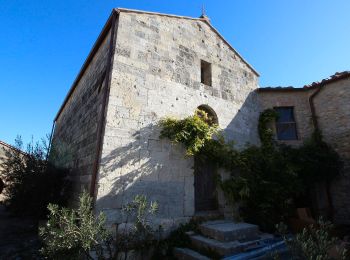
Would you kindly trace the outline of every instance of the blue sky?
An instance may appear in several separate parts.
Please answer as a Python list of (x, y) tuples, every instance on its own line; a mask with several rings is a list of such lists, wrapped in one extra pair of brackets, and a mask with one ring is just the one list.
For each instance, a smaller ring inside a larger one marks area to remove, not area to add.
[(33, 135), (36, 140), (50, 132), (53, 119), (73, 81), (113, 7), (121, 7), (198, 17), (203, 3), (214, 26), (261, 75), (260, 86), (301, 86), (326, 77), (338, 71), (349, 70), (350, 54), (350, 0), (290, 0), (229, 0), (225, 1), (193, 0), (153, 0), (125, 1), (111, 0), (40, 1), (0, 0), (0, 30), (2, 35), (0, 42), (0, 88), (1, 92), (0, 113), (0, 139), (12, 144), (17, 134), (21, 135), (26, 143)]

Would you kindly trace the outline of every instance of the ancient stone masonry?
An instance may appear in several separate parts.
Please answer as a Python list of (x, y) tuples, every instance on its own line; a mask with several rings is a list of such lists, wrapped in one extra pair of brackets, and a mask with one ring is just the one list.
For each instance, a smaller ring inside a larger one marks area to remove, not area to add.
[[(183, 147), (173, 145), (168, 141), (159, 139), (158, 121), (167, 116), (182, 118), (193, 114), (199, 105), (205, 105), (214, 110), (227, 139), (234, 139), (240, 148), (247, 143), (258, 144), (257, 125), (259, 111), (257, 99), (258, 75), (205, 19), (190, 18), (122, 9), (112, 11), (117, 14), (108, 20), (119, 19), (116, 28), (116, 39), (111, 71), (106, 71), (109, 50), (110, 32), (103, 32), (98, 42), (79, 75), (56, 118), (53, 146), (69, 155), (62, 164), (72, 169), (72, 177), (76, 182), (76, 191), (88, 186), (93, 179), (93, 165), (96, 155), (97, 137), (97, 122), (101, 117), (102, 105), (101, 84), (105, 80), (110, 80), (110, 85), (106, 117), (103, 133), (103, 141), (99, 169), (96, 182), (96, 210), (106, 212), (110, 224), (124, 222), (121, 207), (138, 194), (144, 194), (160, 203), (159, 221), (169, 226), (185, 221), (195, 214), (194, 159), (186, 156)], [(206, 84), (202, 84), (203, 72), (202, 64), (207, 64)], [(224, 211), (224, 201), (219, 198), (220, 210)]]
[(349, 78), (336, 81), (325, 86), (314, 99), (315, 108), (318, 120), (318, 125), (321, 130), (325, 140), (328, 143), (338, 152), (344, 161), (344, 173), (332, 183), (332, 193), (333, 205), (335, 209), (335, 221), (338, 223), (343, 223), (350, 224), (350, 141), (350, 76)]
[[(135, 194), (145, 194), (161, 204), (159, 215), (161, 219), (171, 225), (177, 221), (185, 220), (194, 214), (194, 192), (193, 159), (184, 157), (183, 147), (171, 145), (168, 140), (160, 140), (157, 123), (162, 117), (171, 116), (181, 118), (193, 114), (196, 108), (203, 104), (210, 106), (217, 114), (221, 128), (225, 130), (227, 138), (237, 140), (237, 145), (243, 145), (247, 142), (257, 143), (256, 127), (258, 112), (255, 90), (257, 86), (257, 75), (218, 35), (209, 25), (200, 20), (184, 19), (144, 13), (125, 13), (121, 12), (119, 16), (119, 24), (108, 109), (101, 164), (98, 183), (97, 209), (105, 211), (111, 221), (119, 222), (123, 221), (120, 211), (121, 206), (132, 199)], [(212, 74), (212, 86), (201, 84), (201, 59), (211, 64)]]
[[(293, 107), (297, 126), (298, 140), (279, 141), (291, 145), (300, 145), (311, 135), (315, 127), (312, 122), (312, 116), (316, 117), (317, 126), (322, 133), (324, 140), (336, 150), (344, 162), (344, 169), (343, 174), (332, 183), (331, 190), (332, 203), (334, 208), (334, 222), (339, 223), (350, 224), (350, 202), (348, 198), (350, 197), (350, 112), (350, 72), (344, 72), (342, 73), (337, 73), (329, 78), (300, 88), (263, 88), (259, 89), (259, 98), (262, 109), (277, 107)], [(312, 106), (314, 106), (314, 111), (315, 115), (312, 115)]]
[(104, 82), (106, 79), (106, 67), (110, 38), (110, 32), (108, 32), (93, 58), (77, 84), (74, 90), (56, 119), (55, 129), (53, 139), (53, 148), (57, 150), (64, 155), (65, 160), (58, 162), (61, 166), (67, 167), (72, 169), (71, 177), (75, 184), (74, 191), (78, 193), (83, 189), (87, 189), (90, 184), (92, 172), (92, 166), (95, 159), (96, 143), (97, 137), (96, 133), (98, 120), (101, 116), (100, 114)]
[[(149, 199), (158, 201), (160, 206), (158, 217), (159, 222), (170, 227), (187, 220), (196, 213), (195, 204), (194, 159), (185, 155), (184, 147), (159, 138), (158, 121), (165, 117), (183, 118), (193, 114), (198, 107), (203, 105), (214, 112), (227, 140), (234, 140), (238, 148), (242, 148), (247, 143), (259, 145), (257, 126), (259, 114), (264, 108), (278, 106), (293, 106), (299, 140), (286, 142), (297, 146), (313, 132), (313, 111), (310, 107), (309, 100), (318, 87), (312, 86), (304, 90), (258, 91), (258, 74), (228, 43), (212, 26), (207, 18), (193, 18), (123, 9), (114, 9), (112, 14), (64, 102), (55, 120), (55, 127), (52, 146), (66, 156), (64, 161), (55, 162), (72, 169), (71, 177), (75, 182), (75, 191), (79, 192), (82, 188), (95, 187), (89, 191), (95, 195), (95, 210), (106, 212), (108, 224), (117, 224), (125, 221), (121, 208), (137, 194), (147, 195)], [(324, 88), (315, 98), (315, 109), (319, 117), (324, 112), (328, 120), (320, 119), (319, 124), (324, 130), (325, 137), (344, 157), (348, 156), (348, 113), (335, 105), (329, 95), (338, 96), (343, 108), (348, 108), (345, 86)], [(348, 208), (336, 211), (340, 219), (346, 216), (350, 207), (345, 200), (347, 183), (341, 181), (334, 193), (335, 206)], [(228, 211), (222, 193), (217, 189), (218, 212), (225, 215)], [(331, 120), (339, 126), (337, 129), (328, 129)], [(107, 94), (107, 101), (105, 104), (102, 92)]]
[[(295, 140), (289, 140), (281, 141), (279, 142), (294, 146), (302, 144), (304, 140), (310, 137), (313, 132), (314, 128), (312, 122), (312, 115), (309, 102), (309, 97), (314, 91), (307, 92), (302, 89), (295, 89), (293, 92), (289, 91), (280, 91), (271, 89), (271, 91), (267, 91), (263, 89), (259, 89), (259, 96), (262, 110), (269, 108), (280, 107), (293, 107), (297, 130), (297, 134), (298, 138)], [(272, 127), (272, 131), (276, 131), (276, 127)]]

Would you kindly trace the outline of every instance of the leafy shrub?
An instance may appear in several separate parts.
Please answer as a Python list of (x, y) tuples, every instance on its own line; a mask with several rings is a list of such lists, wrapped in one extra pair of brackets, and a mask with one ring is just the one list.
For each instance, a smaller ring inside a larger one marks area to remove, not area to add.
[(199, 224), (201, 223), (193, 219), (191, 219), (188, 223), (184, 224), (180, 224), (180, 226), (176, 229), (171, 232), (167, 238), (162, 240), (158, 240), (153, 257), (153, 259), (167, 259), (173, 257), (173, 249), (176, 247), (188, 247), (191, 245), (191, 241), (190, 237), (185, 233), (191, 231), (198, 233), (200, 232), (199, 229)]
[(47, 142), (43, 139), (41, 143), (38, 142), (34, 144), (33, 141), (27, 145), (26, 151), (22, 153), (23, 147), (23, 143), (20, 137), (17, 137), (15, 141), (16, 145), (15, 149), (5, 149), (7, 159), (2, 164), (3, 171), (0, 174), (0, 176), (6, 184), (4, 191), (6, 198), (5, 203), (12, 212), (19, 215), (30, 215), (36, 217), (45, 217), (47, 213), (47, 206), (49, 203), (64, 204), (68, 196), (67, 192), (70, 183), (65, 178), (67, 174), (66, 170), (57, 168), (47, 161), (48, 151)]
[(291, 214), (294, 207), (294, 202), (293, 198), (302, 192), (304, 188), (301, 181), (298, 177), (297, 174), (290, 165), (287, 158), (277, 150), (271, 150), (268, 152), (264, 149), (252, 146), (244, 150), (239, 154), (238, 175), (234, 173), (228, 180), (222, 182), (221, 186), (227, 198), (233, 203), (241, 202), (240, 214), (246, 221), (257, 224), (264, 230), (269, 230), (273, 229), (274, 225)]
[(345, 249), (341, 249), (337, 247), (340, 241), (336, 237), (332, 237), (331, 233), (333, 226), (331, 223), (320, 218), (317, 223), (317, 225), (311, 225), (308, 227), (304, 228), (302, 232), (298, 234), (294, 237), (286, 236), (287, 227), (282, 223), (276, 226), (276, 228), (283, 237), (285, 242), (288, 247), (293, 259), (323, 260), (329, 260), (334, 259), (330, 254), (331, 250), (334, 249), (336, 250), (340, 258), (337, 259), (349, 259), (346, 257), (349, 257), (348, 253)]
[(79, 205), (77, 209), (59, 208), (59, 205), (50, 204), (48, 207), (50, 213), (47, 224), (39, 230), (40, 237), (42, 238), (44, 245), (43, 249), (41, 250), (44, 255), (50, 257), (50, 259), (60, 259), (64, 258), (73, 259), (79, 259), (84, 257), (89, 259), (93, 259), (93, 253), (96, 253), (100, 259), (104, 257), (104, 247), (108, 248), (108, 252), (112, 252), (111, 245), (111, 235), (105, 228), (105, 217), (102, 213), (96, 217), (92, 211), (92, 198), (85, 192), (79, 197)]
[(273, 133), (272, 129), (268, 126), (270, 123), (278, 118), (278, 113), (273, 109), (267, 109), (261, 113), (259, 118), (258, 127), (258, 131), (261, 142), (263, 146), (272, 146), (273, 144)]
[(160, 239), (156, 235), (157, 231), (153, 229), (150, 222), (150, 218), (157, 213), (158, 209), (158, 202), (148, 202), (147, 197), (143, 195), (136, 195), (133, 200), (133, 201), (122, 207), (123, 212), (126, 213), (127, 217), (126, 224), (130, 221), (134, 224), (131, 230), (125, 225), (124, 232), (118, 231), (116, 245), (119, 251), (124, 253), (126, 258), (129, 251), (132, 250), (136, 250), (142, 253), (149, 250), (150, 246), (155, 244), (157, 239)]
[(247, 221), (257, 224), (264, 230), (270, 231), (274, 229), (274, 224), (284, 220), (287, 217), (292, 215), (296, 206), (296, 199), (307, 197), (306, 191), (310, 190), (316, 182), (329, 182), (339, 174), (342, 167), (342, 163), (337, 153), (327, 144), (322, 139), (321, 133), (317, 132), (301, 146), (297, 148), (293, 148), (285, 145), (278, 145), (272, 140), (271, 132), (263, 128), (262, 125), (267, 126), (267, 119), (274, 120), (274, 115), (269, 109), (267, 114), (261, 113), (265, 118), (259, 128), (260, 136), (264, 136), (261, 147), (250, 146), (238, 153), (230, 152), (236, 158), (230, 159), (236, 163), (227, 168), (232, 173), (231, 178), (223, 182), (221, 186), (227, 198), (233, 203), (240, 202), (240, 214)]
[(217, 131), (218, 126), (214, 124), (208, 123), (210, 120), (207, 113), (199, 109), (194, 115), (181, 120), (170, 118), (166, 118), (160, 121), (160, 125), (162, 129), (160, 137), (163, 138), (165, 137), (176, 143), (181, 143), (185, 145), (186, 149), (187, 155), (193, 155), (199, 152), (204, 146), (206, 142), (212, 139), (212, 137)]
[(155, 244), (156, 238), (155, 233), (151, 227), (149, 217), (157, 213), (158, 208), (158, 204), (154, 202), (148, 203), (147, 198), (142, 195), (137, 195), (133, 201), (123, 207), (123, 211), (128, 215), (127, 223), (131, 218), (133, 225), (130, 230), (126, 224), (124, 230), (118, 230), (116, 238), (106, 229), (105, 224), (106, 216), (101, 212), (96, 218), (92, 210), (92, 198), (85, 192), (80, 196), (78, 209), (59, 208), (59, 205), (49, 204), (49, 219), (46, 225), (40, 229), (39, 233), (43, 241), (44, 245), (41, 251), (47, 257), (51, 259), (60, 259), (64, 258), (71, 259), (95, 259), (97, 255), (97, 259), (116, 259), (122, 256), (127, 259), (129, 251), (134, 250), (138, 252), (142, 252), (150, 249), (150, 246)]
[(325, 142), (323, 141), (321, 133), (317, 130), (310, 139), (306, 140), (304, 144), (300, 148), (296, 149), (289, 149), (288, 156), (291, 162), (292, 163), (297, 166), (298, 175), (301, 177), (306, 184), (314, 182), (320, 182), (324, 181), (329, 182), (338, 175), (344, 165), (336, 151)]

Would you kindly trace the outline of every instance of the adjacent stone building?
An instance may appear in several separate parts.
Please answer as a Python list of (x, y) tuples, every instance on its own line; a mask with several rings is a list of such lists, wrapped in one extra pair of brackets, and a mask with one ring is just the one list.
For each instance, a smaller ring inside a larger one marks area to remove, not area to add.
[[(248, 143), (259, 145), (257, 126), (259, 114), (263, 109), (275, 107), (285, 114), (286, 121), (276, 122), (276, 133), (286, 144), (299, 145), (312, 134), (316, 123), (322, 130), (326, 140), (334, 146), (344, 159), (349, 158), (349, 94), (346, 90), (350, 82), (349, 73), (337, 75), (330, 79), (301, 89), (294, 88), (258, 89), (258, 74), (218, 32), (211, 24), (208, 17), (194, 18), (124, 9), (114, 9), (64, 101), (54, 121), (53, 150), (65, 155), (57, 164), (71, 169), (71, 177), (74, 183), (74, 191), (89, 190), (95, 199), (95, 210), (106, 212), (108, 224), (121, 223), (125, 221), (120, 208), (139, 194), (144, 194), (151, 200), (159, 201), (160, 208), (158, 221), (170, 227), (184, 221), (195, 215), (213, 211), (227, 216), (230, 212), (220, 191), (215, 187), (212, 173), (217, 170), (210, 165), (199, 163), (193, 158), (185, 157), (184, 147), (172, 145), (168, 140), (159, 139), (159, 120), (168, 116), (182, 118), (193, 114), (197, 108), (203, 109), (214, 117), (228, 140), (234, 140), (239, 149)], [(337, 220), (342, 221), (350, 216), (350, 205), (347, 199), (350, 176), (342, 176), (334, 185), (334, 204), (337, 209)], [(193, 173), (200, 170), (200, 174)]]
[(20, 154), (24, 156), (26, 155), (26, 153), (0, 140), (0, 202), (4, 202), (6, 200), (6, 196), (4, 194), (4, 190), (6, 186), (6, 182), (4, 177), (6, 174), (5, 170), (3, 166), (4, 163), (8, 162), (9, 158), (8, 153), (11, 152), (15, 152)]
[[(329, 78), (325, 79), (320, 82), (315, 82), (302, 88), (260, 88), (258, 91), (261, 104), (261, 109), (274, 108), (280, 108), (286, 111), (292, 111), (292, 115), (290, 120), (286, 120), (284, 132), (295, 131), (295, 135), (285, 135), (278, 138), (278, 129), (276, 126), (276, 139), (280, 142), (290, 145), (300, 145), (311, 135), (316, 128), (320, 130), (325, 141), (333, 147), (338, 153), (344, 162), (344, 172), (332, 183), (331, 190), (331, 203), (334, 209), (334, 222), (339, 223), (350, 224), (350, 122), (350, 72), (346, 71), (341, 73), (337, 73)], [(324, 193), (319, 192), (317, 200), (319, 209), (326, 208), (330, 206)]]

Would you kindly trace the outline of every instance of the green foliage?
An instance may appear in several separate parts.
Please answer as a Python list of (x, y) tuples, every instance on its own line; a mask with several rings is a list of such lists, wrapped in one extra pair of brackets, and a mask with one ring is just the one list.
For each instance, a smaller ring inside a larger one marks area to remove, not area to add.
[(237, 169), (241, 162), (240, 159), (240, 152), (234, 148), (234, 142), (226, 142), (224, 138), (219, 131), (216, 135), (217, 138), (215, 139), (208, 140), (203, 148), (196, 154), (201, 160), (206, 161), (210, 161), (218, 166), (223, 168), (232, 170)]
[(324, 260), (328, 260), (335, 259), (330, 256), (330, 252), (332, 248), (337, 252), (340, 258), (337, 259), (348, 259), (348, 254), (345, 249), (340, 249), (335, 246), (339, 245), (339, 240), (335, 237), (331, 236), (331, 232), (334, 226), (331, 223), (320, 218), (318, 221), (317, 225), (312, 225), (303, 229), (303, 231), (294, 237), (286, 237), (286, 226), (282, 223), (276, 226), (277, 229), (283, 237), (292, 255), (292, 259)]
[(199, 222), (193, 219), (191, 219), (188, 223), (184, 224), (180, 224), (178, 228), (171, 232), (169, 236), (165, 239), (159, 241), (156, 245), (155, 252), (153, 256), (153, 259), (167, 259), (173, 257), (173, 248), (178, 247), (188, 247), (191, 245), (191, 241), (190, 237), (185, 233), (191, 231), (198, 233), (199, 233)]
[[(299, 148), (294, 148), (277, 144), (273, 140), (273, 132), (268, 125), (278, 118), (277, 112), (271, 108), (262, 112), (259, 119), (258, 129), (261, 141), (261, 147), (249, 146), (240, 151), (235, 149), (233, 143), (227, 143), (216, 127), (212, 128), (202, 116), (195, 115), (182, 120), (166, 119), (161, 122), (162, 129), (161, 136), (166, 137), (175, 142), (183, 143), (187, 149), (187, 153), (205, 161), (209, 160), (218, 166), (225, 169), (231, 173), (231, 177), (220, 183), (226, 197), (232, 204), (240, 204), (240, 215), (247, 221), (258, 224), (265, 230), (274, 230), (274, 224), (291, 215), (295, 206), (295, 199), (304, 195), (305, 191), (311, 189), (315, 182), (330, 181), (340, 172), (342, 165), (338, 155), (333, 149), (322, 140), (321, 134), (317, 132)], [(212, 139), (213, 132), (217, 138)]]
[(322, 136), (320, 132), (316, 131), (308, 141), (307, 139), (303, 146), (297, 149), (289, 149), (288, 155), (290, 159), (291, 163), (297, 166), (298, 175), (302, 178), (306, 185), (310, 184), (314, 182), (320, 182), (324, 181), (329, 182), (336, 176), (338, 175), (342, 168), (343, 164), (339, 156), (334, 149), (331, 148), (327, 143), (323, 141)]
[(237, 166), (239, 170), (239, 174), (232, 172), (232, 177), (223, 182), (221, 186), (227, 198), (233, 203), (241, 203), (240, 212), (241, 215), (246, 221), (258, 224), (264, 230), (271, 230), (275, 224), (291, 214), (292, 209), (294, 208), (293, 197), (301, 193), (303, 189), (302, 183), (293, 168), (289, 163), (287, 158), (278, 150), (272, 149), (267, 153), (265, 149), (258, 147), (251, 146), (242, 151), (239, 155), (239, 163)]
[(133, 225), (131, 231), (126, 225), (123, 232), (118, 232), (118, 235), (116, 243), (119, 252), (124, 252), (126, 255), (128, 251), (133, 250), (137, 250), (142, 253), (145, 251), (149, 250), (150, 246), (156, 243), (157, 238), (156, 235), (157, 232), (154, 230), (150, 224), (150, 218), (155, 215), (158, 211), (158, 202), (148, 202), (147, 197), (143, 195), (136, 195), (133, 201), (124, 206), (122, 210), (127, 216), (127, 222), (132, 221)]
[(313, 188), (314, 183), (324, 181), (329, 182), (339, 174), (342, 164), (338, 154), (328, 145), (324, 142), (319, 134), (315, 134), (312, 138), (306, 141), (305, 144), (297, 148), (293, 148), (288, 146), (274, 144), (257, 147), (252, 146), (248, 147), (237, 154), (234, 153), (234, 158), (230, 160), (236, 162), (233, 168), (227, 168), (231, 173), (231, 178), (221, 183), (221, 186), (227, 198), (233, 203), (240, 203), (240, 214), (247, 221), (258, 224), (264, 230), (272, 231), (274, 227), (274, 223), (277, 223), (292, 215), (297, 205), (295, 203), (296, 199), (307, 195), (305, 192)]
[(103, 259), (103, 246), (110, 246), (110, 244), (105, 242), (112, 240), (110, 234), (104, 227), (105, 221), (105, 217), (102, 213), (96, 217), (92, 211), (92, 198), (84, 191), (79, 200), (79, 207), (76, 209), (61, 208), (57, 205), (51, 204), (48, 206), (49, 212), (49, 218), (47, 224), (39, 230), (40, 237), (42, 238), (44, 245), (42, 252), (43, 254), (51, 259), (60, 259), (64, 258), (71, 259), (80, 259), (84, 258), (93, 259), (92, 254), (93, 252), (97, 254), (99, 259)]
[[(59, 208), (59, 205), (49, 204), (49, 219), (46, 225), (39, 230), (40, 237), (42, 238), (44, 245), (41, 251), (47, 257), (51, 259), (60, 259), (64, 258), (71, 259), (95, 259), (95, 255), (99, 259), (117, 259), (123, 255), (127, 259), (129, 250), (136, 250), (139, 252), (149, 250), (150, 246), (156, 244), (156, 239), (155, 232), (151, 227), (149, 217), (153, 216), (158, 210), (158, 204), (155, 202), (148, 203), (147, 198), (142, 195), (137, 195), (134, 200), (123, 207), (123, 211), (127, 214), (127, 219), (123, 230), (118, 229), (116, 240), (105, 227), (106, 216), (101, 212), (96, 218), (92, 210), (92, 198), (85, 192), (79, 197), (79, 205), (77, 209)], [(129, 219), (133, 223), (131, 227), (127, 225)]]
[(176, 143), (181, 143), (185, 145), (186, 149), (187, 155), (194, 155), (200, 151), (204, 146), (206, 142), (212, 139), (213, 134), (217, 133), (218, 126), (214, 124), (208, 123), (210, 120), (207, 113), (199, 109), (194, 115), (181, 120), (170, 118), (166, 118), (160, 121), (160, 125), (162, 129), (160, 136), (162, 138), (168, 138), (172, 141)]
[(0, 172), (0, 176), (6, 184), (4, 191), (6, 198), (5, 203), (12, 212), (18, 215), (30, 215), (36, 217), (45, 217), (47, 213), (47, 206), (49, 203), (64, 204), (68, 196), (68, 192), (69, 183), (66, 178), (67, 172), (63, 169), (56, 168), (46, 160), (48, 152), (47, 140), (43, 139), (41, 143), (34, 143), (33, 141), (27, 145), (26, 152), (22, 152), (24, 147), (21, 138), (17, 136), (16, 141), (16, 149), (5, 149), (5, 153), (7, 158), (0, 166), (4, 169)]
[(273, 133), (272, 129), (268, 127), (269, 123), (274, 122), (278, 117), (278, 113), (273, 109), (267, 109), (261, 113), (259, 119), (258, 126), (258, 130), (260, 139), (263, 146), (268, 147), (272, 145), (273, 141)]
[(153, 215), (157, 213), (159, 207), (157, 202), (152, 202), (151, 201), (149, 205), (148, 203), (147, 197), (144, 195), (136, 195), (133, 201), (129, 203), (125, 206), (123, 207), (123, 211), (127, 213), (127, 215), (131, 216), (135, 215), (136, 220), (135, 221), (136, 226), (135, 227), (136, 229), (141, 228), (149, 227), (149, 216)]

